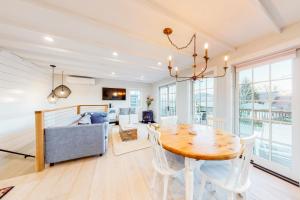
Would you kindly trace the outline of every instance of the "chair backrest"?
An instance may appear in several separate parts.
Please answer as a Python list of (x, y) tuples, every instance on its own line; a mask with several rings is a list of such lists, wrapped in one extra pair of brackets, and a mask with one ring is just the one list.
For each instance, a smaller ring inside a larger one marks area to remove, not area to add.
[(160, 120), (160, 125), (163, 126), (170, 126), (177, 125), (178, 117), (176, 116), (168, 116), (166, 117), (161, 117)]
[(233, 166), (229, 177), (227, 177), (226, 183), (227, 187), (236, 188), (245, 187), (246, 184), (248, 184), (249, 176), (250, 161), (251, 161), (253, 154), (253, 149), (255, 144), (255, 140), (257, 136), (258, 135), (254, 135), (244, 138), (241, 139), (242, 147), (242, 154), (233, 162)]
[(153, 154), (153, 161), (154, 167), (158, 170), (163, 173), (168, 170), (169, 170), (169, 166), (167, 160), (164, 149), (163, 148), (160, 141), (159, 142), (160, 134), (160, 133), (154, 129), (151, 125), (147, 125), (147, 127), (149, 134), (149, 138), (152, 146)]
[(208, 118), (207, 121), (207, 125), (212, 127), (215, 128), (224, 130), (224, 119), (220, 118)]

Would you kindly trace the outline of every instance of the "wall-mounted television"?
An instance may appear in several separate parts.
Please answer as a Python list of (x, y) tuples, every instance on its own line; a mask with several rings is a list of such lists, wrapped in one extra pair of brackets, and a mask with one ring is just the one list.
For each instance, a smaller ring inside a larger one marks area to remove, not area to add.
[(102, 88), (102, 100), (126, 100), (126, 89), (122, 88)]

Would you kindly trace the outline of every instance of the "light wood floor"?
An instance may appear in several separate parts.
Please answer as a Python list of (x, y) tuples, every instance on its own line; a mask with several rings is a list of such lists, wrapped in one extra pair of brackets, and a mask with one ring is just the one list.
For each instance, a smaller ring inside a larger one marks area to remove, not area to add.
[[(6, 186), (15, 185), (15, 187), (3, 200), (63, 200), (67, 199), (76, 200), (86, 200), (90, 199), (105, 200), (138, 200), (161, 199), (161, 182), (158, 181), (154, 190), (151, 190), (149, 186), (151, 182), (153, 171), (151, 164), (151, 149), (146, 149), (119, 156), (114, 156), (112, 152), (111, 143), (108, 152), (102, 157), (92, 157), (58, 164), (39, 173), (35, 173), (6, 180), (0, 181), (0, 188)], [(249, 199), (254, 200), (295, 200), (300, 199), (300, 189), (283, 181), (252, 167), (251, 172), (252, 185), (248, 195)], [(176, 179), (172, 179), (170, 184), (169, 199), (175, 200), (180, 200), (184, 199), (184, 183)]]
[[(27, 157), (25, 160), (23, 156), (8, 153), (0, 151), (0, 180), (2, 180), (23, 175), (33, 173), (34, 171), (34, 158)], [(3, 149), (34, 155), (35, 153), (34, 130), (30, 129), (29, 130), (25, 130), (21, 133), (16, 133), (4, 134), (0, 136), (0, 148)]]

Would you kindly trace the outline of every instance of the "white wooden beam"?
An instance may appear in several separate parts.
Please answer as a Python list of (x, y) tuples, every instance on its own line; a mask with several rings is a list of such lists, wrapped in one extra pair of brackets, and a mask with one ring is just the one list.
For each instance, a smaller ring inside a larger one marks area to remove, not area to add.
[(271, 3), (264, 0), (251, 0), (256, 8), (261, 11), (269, 22), (275, 32), (279, 33), (283, 32), (282, 31), (280, 23), (275, 16), (274, 12), (271, 7), (270, 4)]

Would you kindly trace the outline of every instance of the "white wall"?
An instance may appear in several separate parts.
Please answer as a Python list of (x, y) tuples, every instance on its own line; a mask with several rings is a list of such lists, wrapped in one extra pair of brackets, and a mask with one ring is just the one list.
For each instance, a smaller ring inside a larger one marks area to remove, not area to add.
[[(111, 103), (113, 108), (122, 108), (130, 106), (129, 97), (129, 90), (139, 90), (141, 93), (141, 106), (139, 110), (139, 115), (140, 121), (142, 116), (142, 110), (147, 110), (146, 100), (147, 96), (152, 95), (152, 84), (148, 84), (137, 82), (123, 81), (108, 79), (96, 79), (96, 85), (71, 84), (67, 82), (64, 83), (70, 88), (72, 92), (70, 96), (66, 99), (60, 99), (57, 104), (57, 106), (66, 106), (80, 104), (107, 104)], [(115, 101), (117, 100), (109, 101), (102, 101), (102, 87), (121, 88), (126, 88), (127, 93), (126, 96), (126, 101)], [(56, 74), (55, 78), (55, 82), (56, 86), (60, 84), (61, 80), (61, 76)]]
[[(50, 92), (51, 82), (50, 69), (43, 69), (15, 55), (4, 49), (0, 49), (0, 93), (1, 91), (0, 100), (0, 138), (3, 139), (10, 135), (17, 134), (21, 135), (26, 133), (29, 138), (28, 139), (32, 141), (34, 140), (34, 110), (49, 108), (51, 106), (47, 103), (46, 98)], [(1, 146), (3, 148), (10, 145), (2, 141)]]

